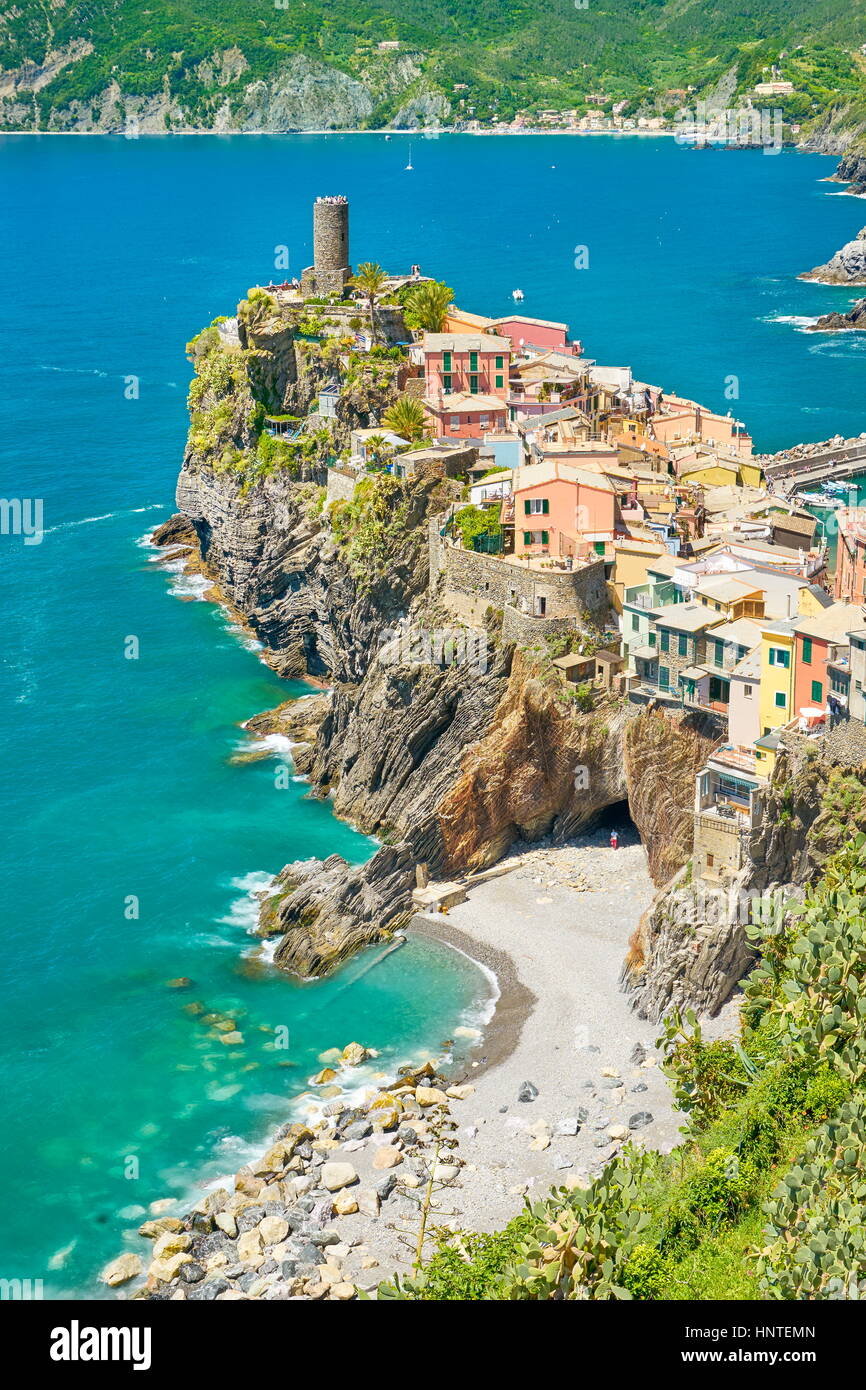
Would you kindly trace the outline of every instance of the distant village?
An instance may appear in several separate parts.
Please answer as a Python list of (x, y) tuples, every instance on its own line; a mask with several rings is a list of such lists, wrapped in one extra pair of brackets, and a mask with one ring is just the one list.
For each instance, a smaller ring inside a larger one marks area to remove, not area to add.
[[(866, 527), (862, 508), (843, 505), (849, 478), (866, 469), (866, 438), (760, 460), (743, 421), (634, 377), (629, 366), (602, 364), (587, 356), (567, 324), (524, 314), (517, 289), (512, 311), (494, 318), (450, 304), (437, 331), (418, 330), (402, 342), (393, 340), (403, 320), (382, 308), (378, 329), (400, 351), (399, 390), (423, 409), (423, 439), (409, 439), (377, 422), (352, 432), (349, 451), (328, 467), (328, 501), (351, 497), (361, 478), (383, 470), (402, 478), (434, 474), (464, 482), (464, 499), (430, 529), (431, 574), (447, 607), (464, 624), (480, 624), (491, 607), (503, 610), (503, 638), (538, 646), (551, 637), (575, 639), (555, 661), (567, 685), (589, 693), (605, 691), (638, 706), (699, 713), (718, 731), (718, 746), (696, 778), (695, 865), (701, 878), (723, 884), (741, 868), (745, 843), (786, 736), (811, 739), (837, 726), (866, 722)], [(322, 199), (314, 207), (315, 262), (301, 282), (266, 288), (289, 304), (330, 295), (335, 307), (353, 293), (348, 255), (348, 205), (345, 199)], [(382, 299), (426, 279), (417, 267), (382, 280)], [(320, 416), (336, 414), (342, 387), (337, 375), (317, 401)], [(353, 351), (374, 352), (374, 333), (357, 331)], [(829, 571), (828, 528), (838, 540), (835, 573)], [(807, 503), (821, 504), (834, 524), (819, 520)], [(601, 642), (582, 640), (592, 631), (603, 634)]]

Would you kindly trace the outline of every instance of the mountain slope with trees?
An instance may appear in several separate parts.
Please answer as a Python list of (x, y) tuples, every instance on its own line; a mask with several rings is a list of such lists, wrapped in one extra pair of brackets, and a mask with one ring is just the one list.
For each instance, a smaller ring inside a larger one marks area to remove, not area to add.
[(866, 120), (866, 0), (722, 0), (710, 9), (699, 0), (594, 0), (577, 9), (573, 0), (552, 0), (543, 7), (520, 0), (505, 5), (480, 0), (371, 0), (361, 9), (342, 0), (157, 0), (56, 0), (52, 5), (26, 0), (0, 14), (0, 129), (122, 129), (136, 118), (144, 129), (299, 129), (315, 121), (338, 127), (450, 123), (470, 116), (484, 122), (546, 107), (569, 108), (626, 101), (630, 111), (668, 111), (709, 93), (722, 81), (741, 94), (775, 70), (795, 84), (795, 94), (780, 103), (790, 120), (832, 132), (859, 130)]

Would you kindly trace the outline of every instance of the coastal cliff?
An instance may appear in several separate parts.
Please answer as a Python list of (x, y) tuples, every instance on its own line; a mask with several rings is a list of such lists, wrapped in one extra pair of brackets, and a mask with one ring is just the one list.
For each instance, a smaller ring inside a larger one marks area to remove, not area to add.
[[(368, 863), (357, 868), (338, 859), (287, 865), (262, 903), (260, 933), (279, 937), (276, 963), (301, 975), (321, 974), (362, 945), (392, 932), (408, 920), (418, 866), (436, 880), (464, 876), (493, 865), (515, 842), (564, 841), (584, 830), (608, 806), (627, 802), (646, 846), (653, 880), (661, 886), (690, 855), (694, 775), (712, 744), (712, 733), (694, 715), (672, 719), (600, 691), (582, 708), (551, 659), (550, 646), (501, 640), (501, 613), (489, 608), (481, 646), (473, 662), (411, 659), (413, 638), (456, 624), (429, 559), (429, 523), (461, 496), (461, 483), (422, 470), (409, 481), (374, 473), (357, 482), (352, 500), (326, 502), (327, 457), (394, 399), (395, 385), (388, 358), (345, 384), (335, 421), (309, 413), (297, 438), (273, 454), (261, 430), (262, 412), (310, 412), (328, 368), (329, 342), (310, 345), (292, 318), (261, 296), (250, 295), (234, 319), (217, 323), (189, 344), (197, 374), (190, 392), (191, 429), (176, 496), (181, 515), (155, 534), (158, 545), (195, 544), (193, 562), (212, 580), (219, 595), (265, 646), (264, 658), (284, 676), (311, 675), (331, 686), (293, 759), (316, 797), (331, 797), (334, 811), (384, 843)], [(588, 620), (585, 642), (600, 639)]]

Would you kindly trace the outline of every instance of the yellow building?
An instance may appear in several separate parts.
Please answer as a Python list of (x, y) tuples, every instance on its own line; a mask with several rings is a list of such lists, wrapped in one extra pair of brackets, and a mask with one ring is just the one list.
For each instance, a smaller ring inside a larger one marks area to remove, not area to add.
[(790, 722), (794, 716), (793, 701), (794, 679), (794, 632), (791, 623), (762, 624), (759, 717), (762, 736), (767, 735)]
[(475, 334), (486, 331), (493, 321), (487, 317), (461, 310), (456, 305), (450, 307), (441, 332), (449, 334)]

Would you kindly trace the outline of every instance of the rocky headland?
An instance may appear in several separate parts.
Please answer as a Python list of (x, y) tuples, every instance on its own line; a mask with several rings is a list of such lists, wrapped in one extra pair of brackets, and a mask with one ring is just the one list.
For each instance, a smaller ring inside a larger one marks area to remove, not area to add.
[(855, 302), (851, 309), (845, 312), (832, 312), (822, 316), (813, 324), (808, 326), (806, 331), (821, 332), (866, 331), (866, 297)]
[(866, 285), (866, 228), (863, 228), (855, 239), (845, 244), (826, 264), (820, 265), (801, 275), (799, 279), (829, 284), (848, 285)]

